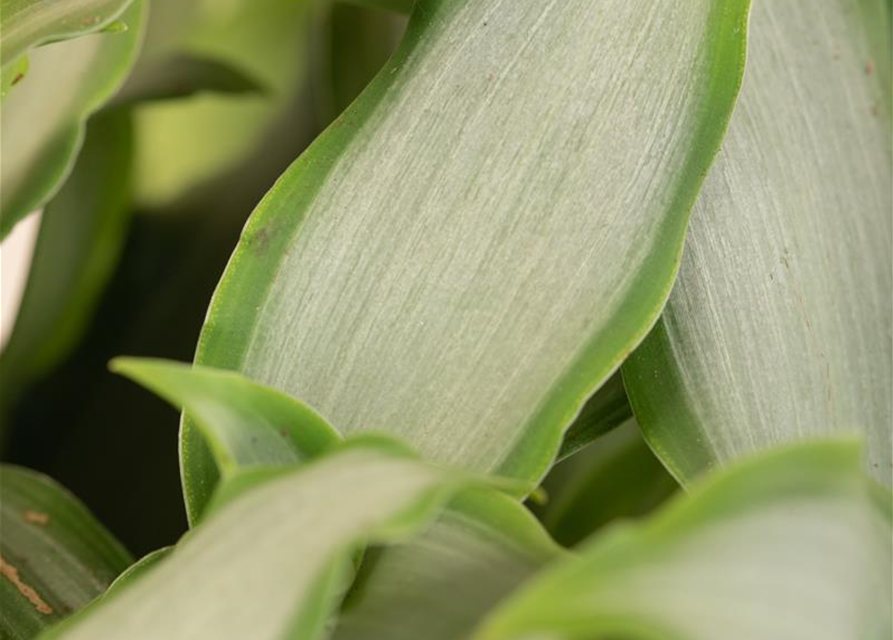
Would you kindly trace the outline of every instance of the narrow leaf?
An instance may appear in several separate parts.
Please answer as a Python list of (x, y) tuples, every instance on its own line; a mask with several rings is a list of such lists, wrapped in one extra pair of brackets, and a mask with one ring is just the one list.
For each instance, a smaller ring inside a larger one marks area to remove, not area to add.
[(227, 504), (184, 538), (172, 554), (129, 587), (103, 600), (93, 609), (46, 638), (105, 640), (119, 637), (131, 640), (193, 640), (197, 637), (240, 640), (317, 639), (328, 616), (343, 573), (338, 571), (349, 560), (351, 548), (361, 541), (384, 542), (407, 534), (427, 521), (443, 501), (467, 482), (457, 475), (378, 446), (357, 444), (261, 484)]
[(275, 390), (253, 382), (235, 373), (159, 360), (126, 358), (118, 358), (111, 363), (112, 370), (133, 379), (172, 403), (177, 408), (184, 408), (196, 421), (213, 450), (216, 465), (227, 475), (248, 467), (288, 465), (314, 457), (338, 443), (340, 437), (324, 420), (309, 407)]
[(563, 555), (529, 513), (515, 501), (499, 493), (481, 490), (460, 496), (433, 525), (411, 540), (395, 546), (368, 550), (362, 568), (346, 601), (332, 637), (337, 640), (464, 640), (489, 611), (548, 562)]
[(0, 521), (2, 528), (0, 541), (0, 637), (14, 639), (32, 638), (45, 628), (86, 605), (105, 590), (115, 577), (131, 563), (130, 555), (74, 496), (44, 475), (19, 467), (3, 464), (0, 468)]
[(2, 18), (0, 25), (0, 59), (5, 67), (7, 62), (18, 58), (37, 45), (67, 39), (101, 30), (119, 18), (132, 0), (1, 0), (0, 7)]
[(728, 136), (697, 203), (680, 275), (661, 322), (622, 370), (635, 414), (655, 450), (682, 481), (755, 450), (842, 430), (862, 430), (867, 440), (867, 466), (874, 477), (889, 487), (893, 482), (893, 345), (890, 338), (893, 327), (893, 197), (890, 118), (885, 103), (892, 89), (876, 70), (889, 63), (890, 31), (886, 29), (886, 46), (874, 49), (862, 8), (881, 5), (881, 1), (831, 0), (817, 5), (809, 0), (759, 1), (754, 4), (747, 76)]
[[(129, 26), (126, 32), (98, 34), (41, 47), (29, 53), (29, 70), (3, 100), (0, 116), (2, 168), (0, 175), (0, 239), (22, 218), (41, 206), (55, 193), (70, 171), (81, 143), (86, 119), (111, 97), (127, 73), (136, 54), (143, 22), (143, 4), (138, 0), (123, 13), (122, 20)], [(53, 1), (52, 6), (67, 4)]]
[(630, 639), (723, 640), (879, 640), (890, 636), (891, 576), (890, 523), (875, 506), (861, 469), (859, 448), (851, 443), (813, 443), (767, 454), (716, 477), (676, 501), (646, 525), (617, 528), (587, 544), (579, 557), (572, 557), (546, 570), (501, 607), (473, 638), (477, 640), (544, 638), (567, 640)]
[(84, 146), (70, 178), (54, 198), (44, 209), (26, 286), (10, 339), (0, 356), (0, 404), (6, 407), (23, 387), (45, 373), (62, 360), (77, 343), (89, 321), (122, 250), (128, 226), (131, 200), (132, 128), (128, 113), (108, 112), (91, 119)]
[[(690, 208), (726, 126), (742, 73), (747, 1), (695, 0), (665, 8), (652, 3), (565, 1), (525, 2), (424, 0), (416, 6), (401, 47), (364, 93), (280, 179), (253, 215), (211, 305), (196, 357), (199, 363), (235, 369), (309, 402), (343, 434), (382, 429), (407, 440), (428, 459), (530, 480), (539, 479), (557, 453), (561, 436), (588, 397), (608, 378), (654, 323), (672, 283)], [(193, 512), (200, 511), (212, 466), (199, 434), (186, 422), (182, 439), (187, 499)]]

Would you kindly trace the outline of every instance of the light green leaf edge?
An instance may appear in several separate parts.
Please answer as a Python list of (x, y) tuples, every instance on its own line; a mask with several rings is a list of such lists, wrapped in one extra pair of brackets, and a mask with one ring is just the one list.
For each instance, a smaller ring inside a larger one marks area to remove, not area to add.
[(677, 499), (651, 521), (639, 526), (618, 527), (586, 544), (580, 555), (551, 566), (503, 605), (472, 639), (501, 640), (532, 638), (595, 640), (621, 637), (627, 640), (753, 640), (879, 640), (890, 636), (891, 577), (890, 520), (877, 509), (860, 463), (861, 448), (852, 440), (801, 444), (772, 451), (713, 477)]
[(23, 468), (5, 464), (0, 466), (0, 603), (0, 638), (29, 638), (87, 604), (102, 593), (118, 574), (132, 562), (130, 555), (77, 498), (45, 475)]
[[(603, 332), (589, 338), (547, 396), (510, 453), (492, 472), (503, 475), (538, 480), (558, 450), (561, 435), (586, 399), (598, 388), (646, 333), (656, 319), (669, 292), (678, 262), (691, 205), (724, 132), (738, 90), (743, 67), (748, 2), (742, 1), (714, 3), (703, 48), (706, 63), (711, 66), (701, 116), (677, 189), (672, 193), (666, 225), (658, 230), (654, 260), (642, 267), (626, 297)], [(364, 128), (388, 96), (395, 95), (419, 65), (417, 50), (460, 10), (480, 11), (486, 16), (486, 4), (434, 0), (417, 4), (404, 39), (393, 58), (353, 105), (293, 165), (266, 196), (249, 221), (212, 302), (198, 348), (196, 362), (224, 368), (242, 370), (248, 344), (255, 322), (292, 238), (299, 237), (304, 211), (310, 206), (344, 152), (355, 141), (368, 135)], [(216, 470), (203, 442), (188, 420), (184, 420), (181, 436), (185, 492), (190, 519), (196, 519), (209, 495), (201, 488), (212, 486)], [(286, 215), (280, 210), (285, 202), (291, 209)], [(348, 431), (336, 420), (332, 420), (337, 429)], [(296, 394), (314, 404), (314, 399)]]
[(893, 223), (890, 115), (886, 105), (891, 94), (889, 14), (880, 0), (829, 0), (819, 6), (807, 0), (755, 2), (751, 21), (748, 71), (727, 137), (696, 204), (679, 276), (660, 322), (621, 368), (631, 404), (649, 443), (683, 484), (739, 456), (790, 441), (825, 436), (831, 432), (863, 432), (866, 436), (866, 468), (881, 484), (893, 486), (893, 327), (891, 242)]
[[(146, 10), (142, 0), (137, 0), (119, 17), (129, 27), (126, 32), (97, 34), (40, 48), (31, 53), (29, 73), (4, 100), (0, 112), (2, 119), (2, 170), (0, 174), (0, 241), (18, 221), (47, 202), (56, 192), (69, 175), (83, 141), (85, 121), (112, 96), (123, 81), (136, 57), (141, 39)], [(75, 71), (86, 75), (73, 87), (65, 87), (62, 81), (78, 77)], [(70, 68), (74, 62), (91, 65), (90, 70)], [(28, 136), (39, 136), (38, 144), (28, 140)], [(68, 106), (60, 110), (61, 103), (66, 102)], [(93, 63), (102, 61), (102, 68)], [(57, 96), (60, 87), (65, 93)]]
[(439, 468), (396, 452), (395, 448), (368, 443), (354, 444), (263, 483), (228, 503), (184, 537), (172, 554), (128, 588), (109, 595), (89, 611), (41, 638), (101, 640), (124, 637), (130, 640), (194, 640), (196, 635), (223, 640), (274, 640), (285, 637), (295, 640), (319, 639), (343, 580), (351, 549), (362, 542), (385, 543), (407, 536), (432, 518), (451, 495), (481, 483), (468, 475)]
[(339, 434), (310, 407), (276, 390), (254, 382), (234, 372), (155, 359), (117, 358), (110, 363), (110, 369), (133, 380), (162, 397), (178, 409), (185, 409), (196, 421), (213, 453), (216, 465), (228, 476), (251, 467), (282, 467), (313, 458), (337, 445), (341, 440)]
[(2, 0), (0, 6), (0, 62), (3, 66), (25, 54), (35, 46), (85, 35), (102, 30), (122, 15), (132, 0)]
[(85, 143), (70, 177), (50, 203), (44, 209), (25, 289), (12, 333), (0, 356), (0, 405), (5, 411), (23, 387), (45, 373), (63, 359), (74, 346), (85, 329), (116, 264), (126, 237), (132, 182), (131, 164), (133, 139), (131, 122), (127, 113), (114, 111), (98, 115), (89, 122)]
[(406, 542), (393, 546), (367, 550), (364, 563), (344, 603), (332, 636), (333, 640), (465, 640), (490, 609), (549, 562), (566, 554), (549, 537), (528, 511), (514, 500), (495, 491), (482, 489), (464, 493), (454, 500), (436, 522)]

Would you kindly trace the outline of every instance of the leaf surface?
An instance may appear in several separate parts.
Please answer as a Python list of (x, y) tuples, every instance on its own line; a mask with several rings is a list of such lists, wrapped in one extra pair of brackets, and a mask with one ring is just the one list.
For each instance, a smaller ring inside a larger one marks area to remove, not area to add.
[(273, 467), (290, 465), (316, 456), (337, 444), (341, 440), (336, 431), (310, 408), (278, 391), (253, 382), (236, 373), (160, 360), (128, 358), (118, 358), (111, 363), (111, 369), (138, 382), (170, 402), (178, 409), (184, 408), (196, 420), (213, 450), (217, 466), (229, 475), (243, 469), (258, 466)]
[[(539, 478), (556, 455), (562, 434), (588, 397), (606, 380), (654, 323), (672, 284), (691, 205), (724, 131), (742, 73), (747, 1), (698, 0), (665, 7), (649, 2), (568, 0), (539, 3), (428, 0), (417, 4), (401, 47), (364, 93), (280, 179), (253, 214), (212, 302), (197, 353), (197, 363), (238, 370), (310, 403), (341, 432), (387, 431), (407, 440), (420, 454), (439, 462), (531, 480)], [(197, 488), (216, 472), (196, 431), (185, 423), (181, 450), (191, 460), (185, 476), (187, 498), (196, 512), (207, 499)]]
[(333, 635), (333, 640), (465, 640), (486, 613), (550, 561), (563, 554), (529, 513), (514, 500), (494, 491), (482, 490), (465, 494), (453, 502), (435, 523), (410, 540), (394, 546), (367, 550), (362, 568), (346, 600)]
[(0, 355), (0, 403), (6, 407), (23, 387), (51, 369), (69, 353), (85, 329), (122, 250), (128, 226), (130, 210), (132, 155), (132, 131), (130, 119), (125, 112), (107, 112), (90, 121), (84, 146), (70, 178), (44, 209), (25, 289), (10, 339)]
[[(867, 466), (875, 478), (890, 487), (893, 419), (893, 303), (893, 199), (890, 121), (885, 103), (891, 91), (887, 72), (890, 42), (888, 25), (885, 46), (875, 48), (869, 34), (888, 14), (878, 1), (834, 0), (817, 5), (807, 0), (762, 1), (754, 2), (747, 75), (728, 135), (695, 207), (680, 274), (660, 324), (622, 368), (635, 414), (652, 446), (682, 481), (747, 453), (789, 441), (815, 437), (833, 431), (862, 430), (867, 440)], [(870, 26), (862, 9), (877, 9)]]
[(120, 18), (127, 27), (126, 31), (96, 34), (38, 48), (29, 54), (29, 69), (4, 99), (0, 111), (2, 171), (0, 175), (0, 238), (6, 235), (16, 222), (48, 201), (68, 176), (82, 142), (85, 120), (111, 97), (126, 75), (136, 55), (143, 23), (143, 4), (139, 1), (130, 5)]
[(5, 66), (8, 62), (18, 58), (34, 47), (43, 44), (75, 37), (97, 31), (107, 26), (121, 15), (132, 0), (1, 0), (0, 7), (2, 18), (0, 48), (0, 58)]
[(265, 481), (228, 502), (182, 540), (173, 552), (130, 586), (105, 599), (85, 615), (46, 637), (99, 640), (125, 637), (131, 640), (172, 640), (197, 638), (271, 640), (286, 637), (296, 640), (318, 638), (328, 618), (353, 547), (362, 541), (383, 542), (405, 535), (425, 523), (448, 497), (468, 482), (468, 478), (394, 452), (393, 448), (356, 443), (338, 452)]
[(859, 447), (853, 443), (821, 442), (771, 452), (717, 476), (677, 499), (647, 524), (614, 529), (586, 543), (579, 557), (572, 557), (547, 569), (501, 606), (473, 640), (518, 639), (593, 640), (621, 638), (628, 640), (842, 640), (879, 640), (890, 636), (891, 577), (890, 520), (876, 508), (861, 468)]
[(0, 522), (2, 529), (0, 546), (0, 637), (18, 640), (32, 638), (45, 628), (84, 606), (102, 593), (108, 586), (132, 561), (128, 553), (74, 496), (43, 474), (11, 465), (1, 465), (0, 470)]

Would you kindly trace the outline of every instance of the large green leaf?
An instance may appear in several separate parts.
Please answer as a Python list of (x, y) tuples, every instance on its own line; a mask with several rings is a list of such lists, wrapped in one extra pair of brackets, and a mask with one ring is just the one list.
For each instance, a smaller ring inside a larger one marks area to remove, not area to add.
[(104, 599), (93, 609), (47, 637), (99, 640), (124, 637), (130, 640), (193, 640), (197, 638), (271, 640), (287, 637), (293, 640), (318, 638), (331, 609), (353, 546), (362, 541), (383, 542), (405, 535), (427, 521), (445, 499), (468, 482), (467, 478), (400, 454), (390, 447), (356, 443), (342, 450), (254, 487), (211, 514), (207, 521), (187, 535), (174, 551), (131, 585)]
[(18, 467), (3, 464), (0, 468), (0, 599), (0, 637), (11, 640), (30, 639), (45, 628), (84, 606), (104, 591), (116, 576), (130, 564), (132, 558), (75, 497), (44, 475)]
[[(341, 431), (386, 430), (405, 438), (426, 457), (447, 463), (529, 479), (539, 478), (555, 455), (563, 432), (584, 403), (647, 332), (662, 307), (674, 275), (691, 204), (723, 134), (742, 74), (747, 1), (698, 0), (665, 7), (648, 2), (570, 0), (547, 2), (454, 1), (424, 0), (417, 5), (400, 48), (363, 94), (280, 179), (255, 211), (213, 300), (197, 353), (197, 362), (237, 370), (307, 401)], [(187, 497), (198, 511), (206, 498), (200, 488), (215, 471), (197, 432), (185, 423), (181, 451), (191, 459), (185, 475)]]
[(129, 70), (139, 44), (144, 11), (141, 1), (131, 5), (120, 18), (127, 27), (124, 32), (101, 33), (41, 47), (29, 54), (29, 70), (4, 99), (0, 111), (0, 157), (3, 161), (0, 178), (0, 239), (24, 216), (43, 205), (56, 191), (70, 171), (83, 137), (84, 121), (111, 97)]
[(0, 59), (4, 66), (18, 59), (30, 49), (38, 45), (83, 35), (102, 29), (119, 17), (132, 0), (1, 0), (0, 7), (2, 18), (0, 25)]
[(750, 29), (750, 54), (744, 87), (724, 145), (696, 206), (679, 278), (660, 324), (622, 369), (635, 414), (653, 447), (683, 481), (745, 453), (783, 442), (812, 437), (836, 430), (863, 430), (868, 441), (867, 458), (870, 472), (887, 486), (891, 485), (891, 436), (893, 392), (891, 220), (893, 216), (889, 114), (884, 104), (891, 90), (877, 69), (889, 63), (889, 26), (885, 46), (872, 49), (862, 8), (876, 8), (873, 24), (887, 16), (881, 1), (834, 0), (817, 4), (808, 0), (761, 0), (755, 3)]
[(114, 268), (123, 245), (130, 213), (132, 130), (129, 117), (123, 112), (107, 112), (90, 121), (84, 146), (70, 178), (44, 210), (23, 297), (9, 341), (0, 355), (0, 404), (5, 408), (23, 386), (46, 372), (66, 356), (84, 330)]
[(333, 635), (335, 640), (464, 640), (491, 608), (507, 596), (549, 561), (561, 556), (562, 552), (548, 537), (529, 513), (515, 501), (494, 491), (481, 490), (462, 496), (431, 527), (407, 542), (394, 546), (367, 551), (363, 565), (343, 608)]
[(336, 431), (309, 407), (278, 391), (251, 381), (233, 372), (152, 359), (118, 358), (111, 363), (112, 370), (133, 379), (172, 403), (177, 409), (185, 409), (196, 420), (212, 450), (216, 464), (226, 475), (255, 466), (272, 467), (290, 465), (316, 456), (337, 444), (341, 440)]
[(755, 640), (880, 640), (891, 637), (891, 522), (877, 508), (861, 469), (859, 447), (849, 443), (813, 443), (763, 456), (718, 477), (677, 500), (652, 521), (642, 526), (617, 528), (586, 545), (581, 554), (549, 568), (503, 605), (473, 638), (477, 640), (528, 639)]

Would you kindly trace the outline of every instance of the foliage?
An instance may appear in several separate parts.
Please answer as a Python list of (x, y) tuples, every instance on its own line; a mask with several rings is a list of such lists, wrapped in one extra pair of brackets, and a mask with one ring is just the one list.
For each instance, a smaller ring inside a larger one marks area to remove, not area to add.
[[(0, 586), (0, 637), (14, 639), (503, 640), (880, 640), (892, 634), (893, 224), (890, 4), (882, 0), (702, 0), (671, 4), (640, 1), (364, 0), (0, 0), (1, 237), (38, 208), (41, 224), (14, 328), (0, 355)], [(173, 536), (161, 523), (179, 503), (160, 492), (175, 445), (157, 403), (144, 412), (131, 386), (113, 373), (138, 383), (181, 411), (179, 473), (188, 529)], [(96, 515), (61, 485), (22, 464), (49, 471), (97, 506)], [(151, 544), (136, 543), (122, 520), (143, 531), (159, 528)]]

